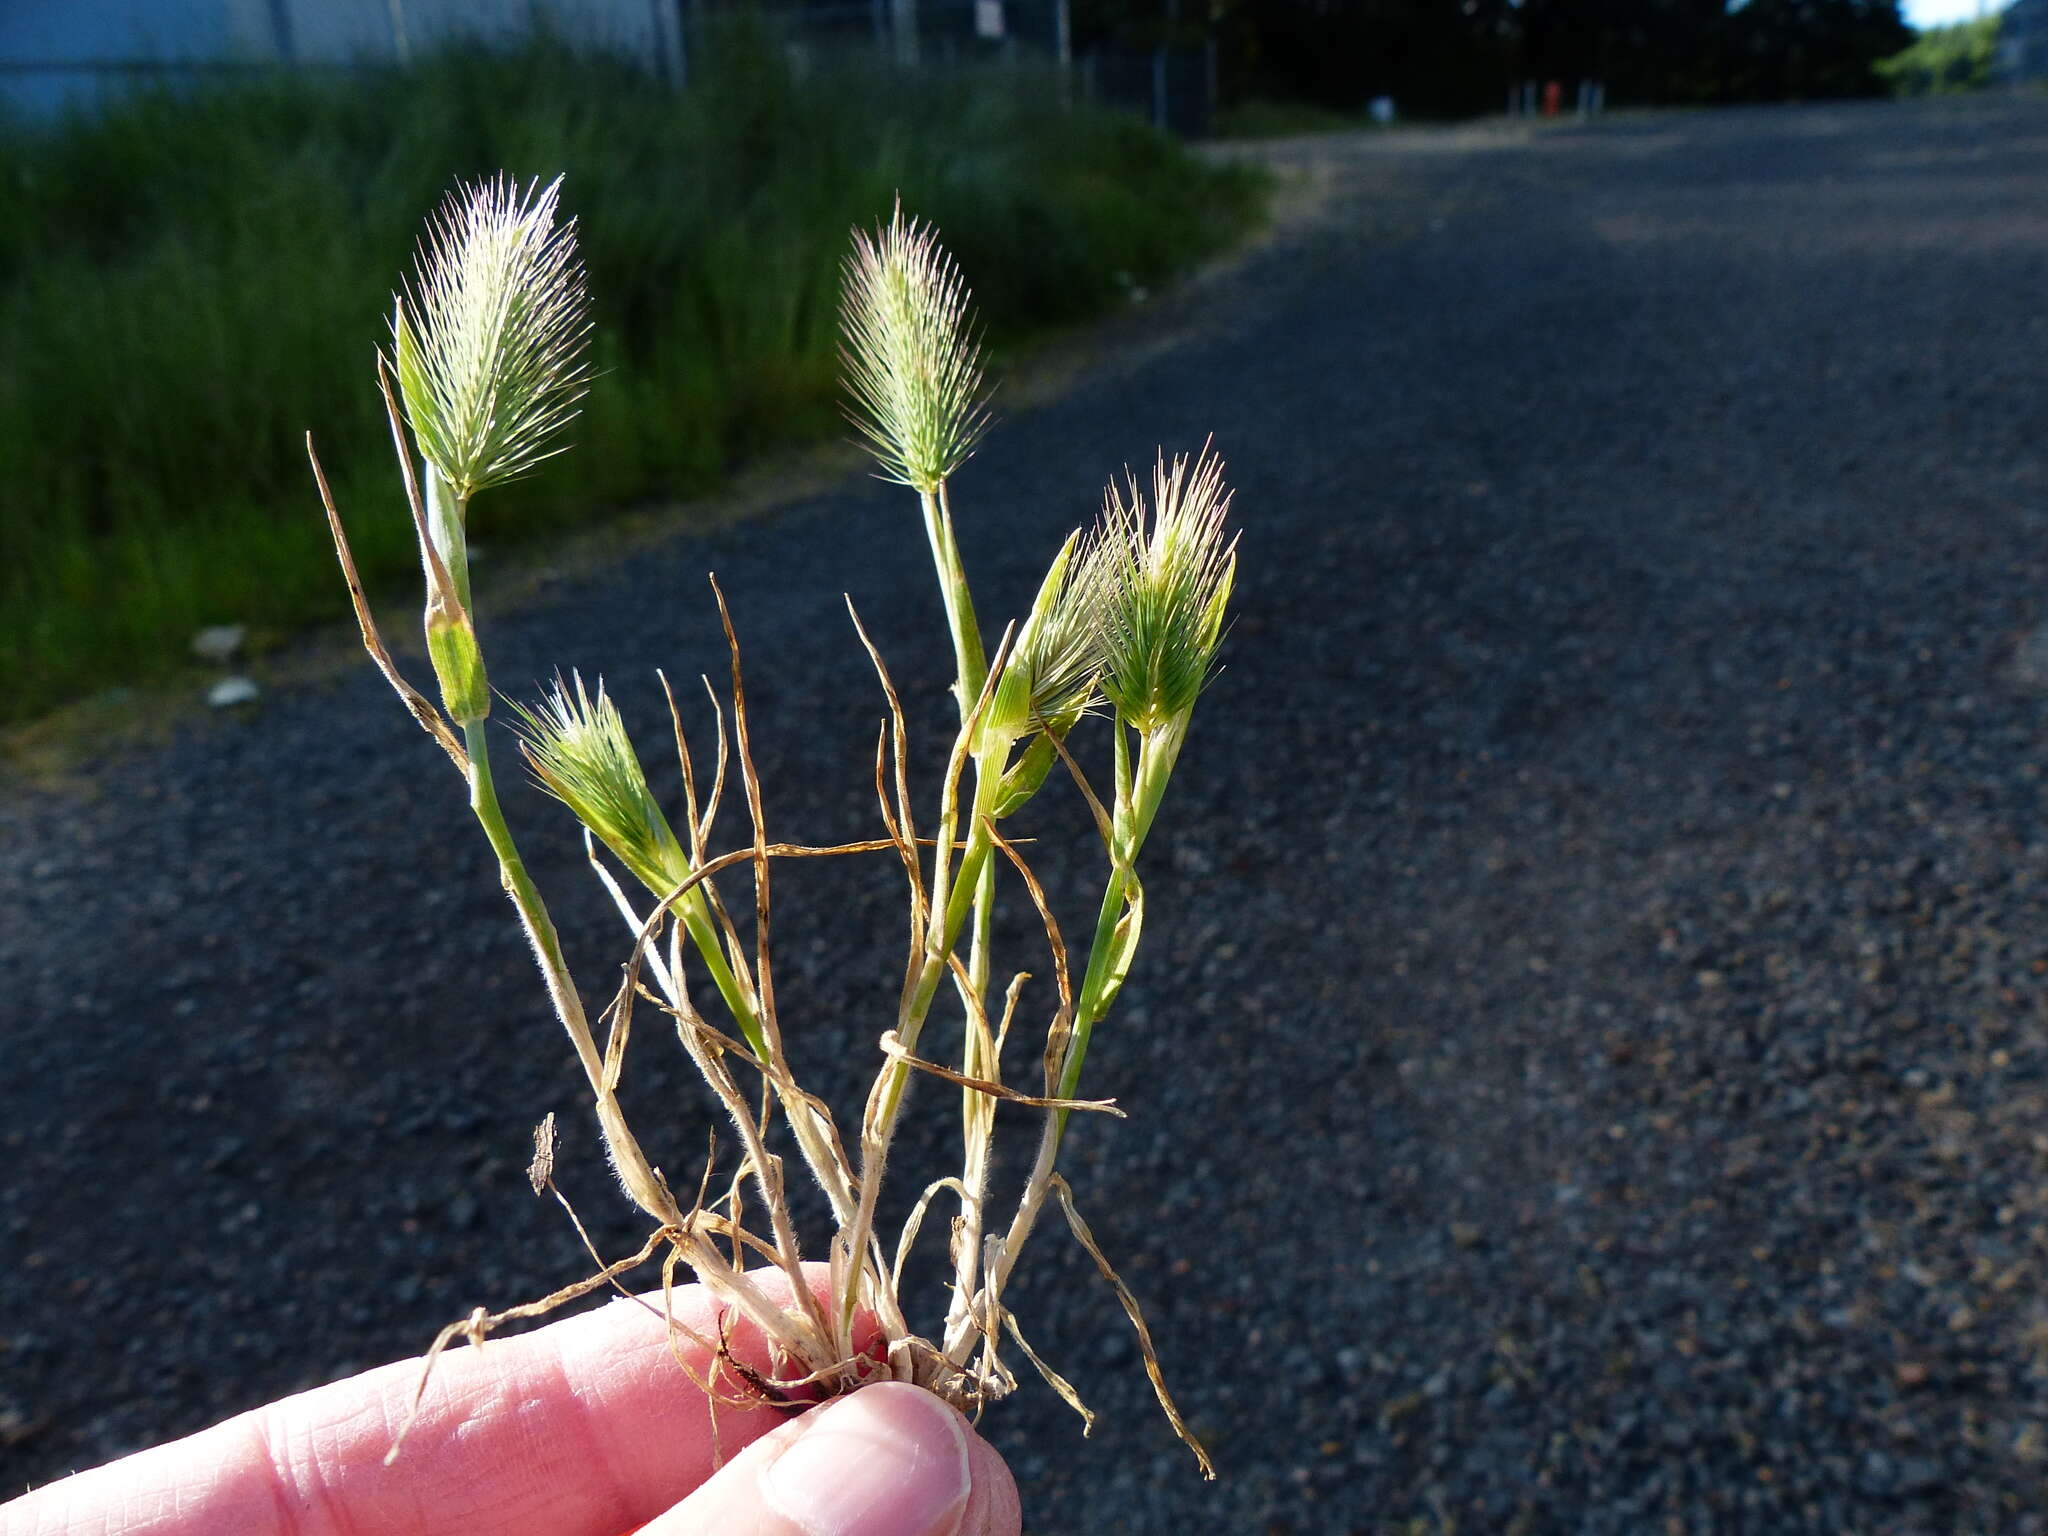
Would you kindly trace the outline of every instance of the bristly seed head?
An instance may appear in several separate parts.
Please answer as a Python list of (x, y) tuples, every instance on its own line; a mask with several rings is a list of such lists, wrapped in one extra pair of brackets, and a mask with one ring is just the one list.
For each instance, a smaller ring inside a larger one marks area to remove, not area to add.
[(852, 254), (846, 259), (842, 322), (842, 357), (852, 401), (849, 415), (869, 441), (886, 476), (930, 495), (969, 455), (988, 423), (980, 365), (980, 351), (968, 311), (969, 293), (954, 262), (939, 245), (932, 227), (905, 218), (899, 204), (889, 224), (870, 234), (856, 229)]
[(1150, 510), (1134, 476), (1108, 488), (1103, 515), (1086, 558), (1086, 583), (1097, 606), (1103, 660), (1102, 689), (1123, 719), (1146, 733), (1188, 715), (1209, 678), (1235, 570), (1235, 537), (1226, 542), (1224, 524), (1232, 496), (1222, 482), (1223, 464), (1206, 446), (1192, 463), (1183, 454), (1168, 464), (1162, 453), (1154, 468)]
[(594, 699), (578, 674), (573, 674), (573, 690), (559, 678), (535, 710), (514, 704), (523, 755), (540, 786), (560, 801), (651, 891), (665, 895), (690, 874), (689, 862), (652, 793), (617, 708), (605, 692), (601, 678)]
[(1087, 580), (1087, 558), (1078, 532), (1070, 537), (1050, 566), (1031, 611), (1018, 634), (989, 710), (989, 730), (1014, 738), (1043, 728), (1061, 736), (1100, 698), (1098, 678), (1102, 665), (1101, 629), (1098, 608)]
[(556, 225), (560, 177), (542, 189), (537, 181), (522, 192), (515, 181), (504, 177), (455, 188), (427, 227), (413, 281), (397, 299), (393, 317), (394, 363), (407, 419), (421, 452), (463, 503), (479, 490), (519, 477), (566, 446), (553, 441), (577, 410), (591, 378), (585, 355), (591, 325), (584, 271), (576, 249), (574, 219)]

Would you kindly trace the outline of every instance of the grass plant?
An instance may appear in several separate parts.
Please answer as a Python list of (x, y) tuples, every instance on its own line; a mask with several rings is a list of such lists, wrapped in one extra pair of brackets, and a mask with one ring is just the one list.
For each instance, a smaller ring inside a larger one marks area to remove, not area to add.
[[(589, 1086), (612, 1167), (655, 1230), (641, 1249), (544, 1301), (451, 1324), (434, 1350), (604, 1285), (659, 1255), (666, 1280), (682, 1265), (775, 1345), (772, 1373), (738, 1373), (724, 1387), (781, 1402), (832, 1395), (884, 1378), (913, 1382), (972, 1412), (1013, 1390), (1009, 1341), (1085, 1416), (1073, 1389), (1032, 1351), (1005, 1299), (1009, 1277), (1049, 1202), (1056, 1204), (1128, 1309), (1158, 1400), (1207, 1473), (1210, 1461), (1173, 1406), (1137, 1305), (1079, 1216), (1056, 1159), (1071, 1114), (1121, 1111), (1077, 1095), (1091, 1033), (1109, 1015), (1143, 934), (1139, 860), (1215, 660), (1236, 563), (1221, 463), (1206, 449), (1110, 487), (1100, 519), (1055, 550), (1032, 607), (988, 643), (960, 557), (947, 482), (989, 423), (966, 282), (930, 227), (902, 214), (857, 235), (845, 268), (841, 326), (852, 413), (883, 472), (915, 496), (941, 589), (957, 673), (935, 806), (916, 803), (910, 725), (884, 662), (852, 614), (887, 705), (872, 764), (881, 837), (826, 847), (770, 840), (752, 752), (739, 644), (717, 593), (731, 658), (729, 694), (718, 710), (717, 764), (706, 794), (671, 697), (684, 800), (678, 820), (663, 809), (603, 683), (565, 682), (515, 715), (528, 769), (580, 822), (592, 864), (633, 937), (622, 985), (593, 1021), (499, 803), (488, 724), (492, 695), (465, 569), (470, 500), (554, 453), (588, 375), (586, 305), (573, 225), (557, 221), (556, 188), (499, 180), (458, 188), (432, 229), (416, 281), (399, 300), (379, 378), (427, 593), (423, 624), (438, 700), (402, 679), (373, 619), (326, 475), (313, 463), (366, 645), (393, 686), (458, 769)], [(904, 884), (910, 934), (894, 1017), (876, 1021), (880, 1061), (853, 1134), (793, 1075), (777, 1000), (770, 935), (774, 867), (790, 859), (868, 855), (895, 865)], [(643, 1004), (664, 1014), (725, 1115), (732, 1150), (720, 1185), (713, 1152), (694, 1200), (682, 1201), (645, 1154), (616, 1094), (627, 1042)], [(1024, 804), (1071, 779), (1076, 823), (1104, 857), (1102, 905), (1078, 978), (1041, 882), (1003, 826)], [(931, 1178), (899, 1233), (878, 1230), (879, 1197), (917, 1075), (958, 1090), (962, 1165)], [(1023, 889), (1041, 918), (1053, 994), (1026, 1001), (1028, 975), (998, 967), (990, 917), (1003, 884)], [(937, 1326), (920, 1332), (902, 1278), (932, 1205), (951, 1201), (949, 1301)], [(778, 1146), (790, 1142), (825, 1195), (833, 1220), (825, 1298), (801, 1278), (807, 1243), (797, 1230)], [(991, 1151), (1003, 1102), (1034, 1112), (1038, 1148), (1014, 1207), (991, 1212)], [(1100, 725), (1114, 735), (1113, 780), (1099, 791), (1086, 780), (1068, 738)], [(734, 777), (746, 809), (745, 837), (716, 852), (720, 805)], [(793, 1303), (777, 1305), (752, 1273), (765, 1263), (788, 1275)], [(750, 879), (752, 900), (728, 907), (719, 877)], [(534, 1186), (547, 1187), (552, 1163), (544, 1126)], [(863, 1349), (864, 1315), (879, 1325), (880, 1345)]]
[[(447, 54), (405, 72), (341, 70), (134, 96), (89, 117), (33, 130), (13, 123), (0, 181), (0, 466), (0, 721), (23, 718), (94, 688), (176, 666), (198, 628), (233, 621), (272, 634), (323, 613), (332, 587), (326, 539), (304, 512), (298, 431), (318, 420), (343, 501), (359, 505), (380, 490), (381, 408), (344, 387), (387, 303), (381, 274), (402, 266), (418, 217), (456, 175), (568, 173), (567, 207), (604, 210), (582, 247), (597, 334), (587, 353), (580, 473), (573, 480), (535, 477), (492, 496), (488, 541), (499, 548), (640, 499), (702, 492), (750, 455), (837, 431), (837, 250), (841, 234), (901, 193), (938, 219), (977, 274), (994, 348), (1123, 301), (1128, 281), (1153, 286), (1230, 239), (1255, 211), (1248, 173), (1207, 170), (1134, 120), (1062, 107), (1052, 78), (998, 68), (900, 74), (874, 61), (817, 62), (800, 80), (773, 46), (737, 37), (707, 50), (690, 89), (671, 93), (625, 64), (542, 44), (520, 52)], [(354, 554), (372, 591), (392, 590), (416, 557), (400, 524), (363, 527)]]

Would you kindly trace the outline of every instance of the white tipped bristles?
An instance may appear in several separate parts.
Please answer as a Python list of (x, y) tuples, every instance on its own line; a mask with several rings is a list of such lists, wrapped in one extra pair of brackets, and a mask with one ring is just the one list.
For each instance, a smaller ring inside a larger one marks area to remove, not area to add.
[(1100, 614), (1088, 581), (1086, 551), (1077, 532), (1055, 557), (1014, 648), (989, 716), (992, 728), (1049, 729), (1062, 736), (1099, 698), (1098, 677), (1102, 665)]
[(1102, 520), (1088, 558), (1088, 577), (1100, 614), (1103, 661), (1102, 690), (1125, 720), (1146, 732), (1189, 714), (1209, 677), (1234, 574), (1235, 539), (1226, 541), (1224, 526), (1232, 494), (1223, 485), (1223, 462), (1206, 447), (1191, 463), (1185, 455), (1155, 463), (1150, 510), (1134, 476), (1108, 488)]
[(420, 451), (462, 503), (483, 488), (519, 477), (565, 446), (554, 440), (576, 411), (590, 379), (585, 350), (591, 327), (584, 271), (576, 249), (574, 219), (556, 225), (560, 179), (521, 191), (516, 182), (502, 177), (455, 189), (429, 224), (413, 281), (397, 301), (393, 320), (394, 362), (407, 418)]
[(968, 312), (969, 292), (931, 227), (905, 218), (899, 204), (888, 226), (854, 233), (854, 250), (845, 263), (842, 354), (855, 424), (869, 440), (885, 475), (929, 495), (967, 458), (987, 425), (979, 349)]

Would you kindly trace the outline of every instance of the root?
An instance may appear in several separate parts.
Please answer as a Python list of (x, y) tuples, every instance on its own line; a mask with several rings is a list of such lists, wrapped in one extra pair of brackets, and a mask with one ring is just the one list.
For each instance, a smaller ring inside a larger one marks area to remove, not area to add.
[(1077, 1240), (1094, 1259), (1101, 1274), (1112, 1285), (1136, 1333), (1145, 1369), (1158, 1401), (1178, 1436), (1195, 1455), (1206, 1480), (1215, 1480), (1215, 1468), (1202, 1444), (1190, 1431), (1166, 1387), (1147, 1325), (1134, 1295), (1108, 1261), (1075, 1207), (1071, 1190), (1064, 1178), (1054, 1173), (1049, 1183)]
[(489, 1333), (508, 1324), (541, 1316), (615, 1282), (617, 1277), (648, 1262), (660, 1245), (681, 1235), (671, 1227), (658, 1228), (635, 1255), (603, 1267), (598, 1273), (563, 1288), (536, 1302), (524, 1304), (494, 1314), (479, 1305), (468, 1317), (443, 1327), (425, 1356), (413, 1400), (385, 1458), (386, 1466), (393, 1464), (418, 1417), (432, 1372), (443, 1350), (457, 1338), (463, 1338), (480, 1349)]
[(1004, 1308), (1001, 1321), (1010, 1336), (1048, 1385), (1082, 1418), (1084, 1437), (1092, 1431), (1097, 1416), (1082, 1401), (1070, 1383), (1043, 1360), (1023, 1335), (1013, 1313)]

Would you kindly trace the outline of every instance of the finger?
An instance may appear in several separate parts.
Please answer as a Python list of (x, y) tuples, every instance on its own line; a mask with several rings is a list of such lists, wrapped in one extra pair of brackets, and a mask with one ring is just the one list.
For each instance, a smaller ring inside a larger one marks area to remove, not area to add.
[[(397, 1464), (383, 1462), (418, 1386), (420, 1363), (407, 1361), (269, 1405), (194, 1436), (46, 1487), (0, 1512), (0, 1536), (110, 1536), (147, 1530), (153, 1536), (189, 1536), (233, 1530), (256, 1536), (355, 1536), (362, 1532), (434, 1532), (438, 1536), (616, 1536), (672, 1506), (738, 1450), (787, 1419), (779, 1410), (712, 1405), (691, 1377), (710, 1379), (711, 1341), (723, 1326), (733, 1355), (757, 1372), (778, 1370), (758, 1329), (724, 1312), (702, 1287), (675, 1291), (675, 1320), (699, 1338), (671, 1334), (658, 1314), (623, 1300), (541, 1330), (443, 1354)], [(765, 1270), (752, 1276), (778, 1303), (790, 1296), (782, 1275)], [(725, 1373), (721, 1390), (739, 1397), (739, 1384)], [(820, 1269), (808, 1277), (823, 1291)]]
[(759, 1439), (671, 1512), (646, 1527), (639, 1536), (1018, 1536), (1021, 1526), (1017, 1489), (1008, 1467), (957, 1411), (923, 1389), (902, 1383), (878, 1383), (829, 1403)]

